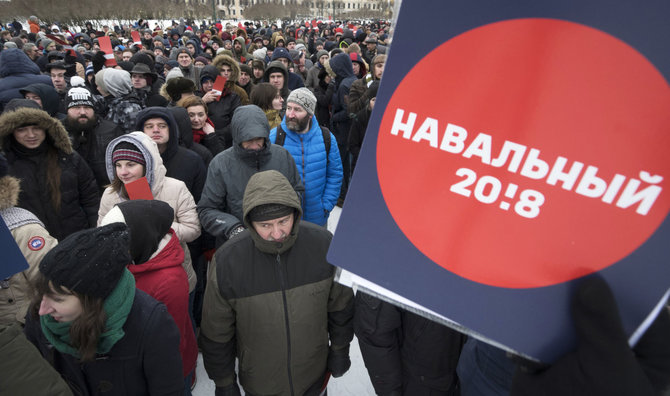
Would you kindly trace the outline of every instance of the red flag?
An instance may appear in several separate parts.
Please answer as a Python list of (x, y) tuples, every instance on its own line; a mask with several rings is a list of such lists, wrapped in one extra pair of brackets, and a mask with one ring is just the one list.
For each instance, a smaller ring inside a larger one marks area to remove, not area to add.
[(105, 62), (105, 66), (110, 67), (118, 66), (117, 65), (114, 55), (113, 50), (109, 36), (100, 36), (98, 40), (100, 48), (105, 54), (106, 61)]
[(59, 38), (59, 37), (52, 34), (46, 34), (47, 37), (52, 40), (58, 44), (62, 45), (65, 50), (73, 56), (77, 56), (73, 48), (68, 41), (65, 41)]

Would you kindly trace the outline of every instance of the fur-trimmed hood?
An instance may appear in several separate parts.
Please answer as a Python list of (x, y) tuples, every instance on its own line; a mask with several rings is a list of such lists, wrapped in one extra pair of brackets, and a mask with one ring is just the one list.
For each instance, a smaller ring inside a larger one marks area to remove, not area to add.
[(221, 72), (221, 68), (224, 64), (228, 65), (231, 69), (231, 73), (230, 78), (226, 82), (226, 88), (231, 89), (233, 85), (235, 85), (238, 80), (240, 74), (240, 70), (238, 62), (232, 57), (224, 54), (220, 54), (215, 57), (212, 62), (212, 65), (216, 67), (219, 73)]
[(17, 205), (20, 191), (20, 181), (16, 178), (8, 175), (0, 178), (0, 210), (8, 209)]
[(69, 136), (64, 126), (56, 119), (50, 116), (45, 110), (30, 108), (20, 108), (16, 110), (3, 113), (0, 117), (0, 146), (3, 151), (7, 151), (11, 145), (11, 137), (15, 129), (24, 126), (31, 125), (35, 125), (44, 130), (47, 136), (47, 141), (57, 149), (67, 154), (71, 154), (73, 150)]

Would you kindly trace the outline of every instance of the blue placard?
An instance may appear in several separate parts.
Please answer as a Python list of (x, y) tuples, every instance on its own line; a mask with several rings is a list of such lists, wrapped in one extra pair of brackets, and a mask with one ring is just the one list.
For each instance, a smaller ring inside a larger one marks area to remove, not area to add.
[(8, 278), (17, 273), (25, 270), (29, 268), (29, 266), (25, 258), (16, 243), (10, 231), (4, 221), (0, 217), (0, 245), (3, 255), (2, 265), (0, 269), (0, 280)]

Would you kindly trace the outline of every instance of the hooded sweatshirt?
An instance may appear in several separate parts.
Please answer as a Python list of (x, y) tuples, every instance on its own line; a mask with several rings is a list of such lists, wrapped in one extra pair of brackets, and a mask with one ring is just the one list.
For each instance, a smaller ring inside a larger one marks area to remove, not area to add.
[(102, 77), (104, 84), (104, 88), (111, 96), (106, 98), (109, 109), (105, 119), (112, 121), (121, 127), (125, 133), (132, 132), (138, 112), (144, 107), (143, 103), (136, 93), (132, 93), (132, 85), (130, 75), (127, 71), (110, 68), (104, 70)]
[(330, 66), (336, 75), (335, 79), (337, 88), (333, 104), (333, 116), (332, 114), (333, 131), (338, 138), (344, 137), (344, 144), (346, 144), (348, 134), (350, 127), (350, 119), (346, 101), (352, 84), (357, 79), (354, 74), (351, 60), (348, 54), (341, 53), (337, 55), (328, 62)]
[(62, 120), (66, 116), (63, 114), (58, 112), (60, 104), (60, 98), (57, 92), (51, 84), (37, 83), (33, 84), (30, 84), (21, 90), (22, 93), (29, 92), (36, 94), (40, 97), (42, 104), (42, 109), (49, 113), (52, 117), (56, 117)]

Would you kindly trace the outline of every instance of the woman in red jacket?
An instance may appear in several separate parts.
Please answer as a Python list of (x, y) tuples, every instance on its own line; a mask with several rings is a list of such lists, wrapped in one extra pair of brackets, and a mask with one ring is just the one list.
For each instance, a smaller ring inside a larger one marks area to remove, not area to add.
[(193, 380), (198, 352), (194, 331), (189, 314), (189, 300), (187, 275), (182, 266), (184, 259), (184, 252), (174, 231), (170, 228), (173, 220), (173, 210), (168, 203), (157, 200), (132, 200), (122, 202), (113, 207), (101, 222), (102, 225), (118, 222), (126, 223), (130, 231), (130, 252), (133, 263), (127, 266), (135, 279), (136, 287), (166, 305), (168, 311), (176, 323), (180, 333), (180, 342), (179, 347), (182, 360), (182, 368), (185, 381), (185, 394), (189, 394)]

